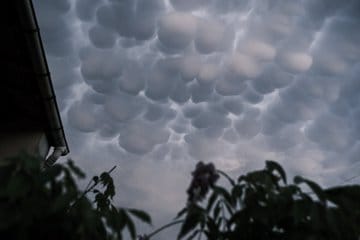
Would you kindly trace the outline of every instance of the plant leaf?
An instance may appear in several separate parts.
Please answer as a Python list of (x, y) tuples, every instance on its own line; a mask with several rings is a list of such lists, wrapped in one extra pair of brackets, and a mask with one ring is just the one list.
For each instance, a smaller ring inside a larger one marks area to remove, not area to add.
[(189, 208), (185, 207), (183, 209), (178, 212), (175, 218), (176, 219), (177, 219), (184, 215), (188, 210), (188, 209)]
[(208, 201), (208, 203), (206, 209), (207, 212), (210, 212), (212, 208), (214, 203), (216, 200), (218, 196), (217, 192), (215, 191), (214, 190), (210, 197)]
[(240, 202), (243, 191), (243, 187), (240, 185), (236, 185), (231, 191), (231, 195), (233, 207), (235, 208), (237, 204), (238, 200), (239, 200)]
[(152, 222), (150, 215), (144, 211), (143, 211), (136, 209), (128, 209), (129, 212), (136, 217), (144, 222), (148, 224), (151, 224)]
[(182, 225), (179, 233), (177, 239), (180, 239), (186, 235), (196, 227), (200, 222), (202, 218), (202, 212), (194, 210), (195, 211), (190, 211), (186, 217), (183, 224)]
[(91, 179), (93, 180), (95, 184), (97, 184), (99, 180), (99, 177), (97, 176), (95, 176)]
[(308, 185), (317, 196), (320, 200), (320, 201), (325, 202), (326, 200), (326, 195), (325, 193), (319, 185), (312, 181), (304, 178), (300, 176), (295, 176), (294, 179), (294, 183), (298, 184), (305, 183)]
[(284, 170), (279, 163), (275, 162), (276, 161), (267, 160), (266, 163), (266, 167), (269, 171), (273, 172), (274, 170), (278, 172), (280, 175), (282, 179), (285, 184), (287, 183), (287, 179), (286, 174)]
[(78, 168), (70, 158), (67, 163), (67, 164), (72, 172), (75, 173), (76, 176), (80, 178), (85, 178), (85, 174), (79, 167)]
[(218, 170), (217, 171), (217, 172), (226, 178), (233, 187), (235, 184), (235, 182), (229, 175), (222, 171)]
[(230, 204), (232, 203), (232, 199), (230, 193), (224, 188), (219, 186), (215, 186), (213, 190), (218, 194), (222, 195), (224, 200), (225, 200)]
[(136, 231), (135, 226), (133, 222), (127, 213), (124, 210), (123, 214), (124, 214), (125, 221), (126, 219), (126, 224), (130, 234), (131, 238), (135, 240), (136, 238)]
[(326, 194), (328, 199), (334, 203), (352, 213), (357, 212), (360, 214), (360, 186), (358, 185), (351, 185), (349, 186), (342, 186), (334, 187), (324, 190), (325, 194)]
[(191, 240), (195, 238), (200, 232), (201, 235), (200, 230), (199, 231), (198, 229), (194, 231), (187, 239), (187, 240)]
[(213, 213), (214, 219), (217, 220), (218, 220), (219, 214), (220, 214), (221, 206), (221, 201), (218, 201), (214, 208)]

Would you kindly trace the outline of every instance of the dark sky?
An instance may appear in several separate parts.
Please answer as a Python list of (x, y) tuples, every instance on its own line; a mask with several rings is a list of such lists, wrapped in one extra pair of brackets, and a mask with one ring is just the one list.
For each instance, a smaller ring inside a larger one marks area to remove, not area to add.
[(117, 202), (122, 205), (143, 208), (153, 214), (157, 226), (169, 221), (185, 203), (185, 191), (191, 171), (199, 160), (215, 163), (217, 167), (233, 174), (263, 167), (265, 159), (273, 159), (284, 165), (291, 175), (299, 174), (317, 181), (326, 186), (338, 184), (360, 172), (359, 158), (360, 154), (360, 1), (320, 0), (287, 1), (273, 0), (69, 0), (56, 1), (34, 0), (43, 40), (71, 153), (71, 157), (91, 175), (118, 166), (114, 175), (118, 188)]

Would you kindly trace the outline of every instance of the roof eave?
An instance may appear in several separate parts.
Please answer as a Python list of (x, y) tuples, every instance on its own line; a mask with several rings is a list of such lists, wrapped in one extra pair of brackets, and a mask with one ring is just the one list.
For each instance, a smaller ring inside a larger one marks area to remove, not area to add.
[(48, 136), (50, 145), (54, 147), (62, 147), (65, 149), (62, 155), (67, 155), (69, 152), (69, 148), (66, 139), (57, 103), (54, 89), (52, 83), (50, 73), (46, 59), (44, 48), (43, 46), (34, 8), (31, 0), (23, 0), (19, 5), (20, 14), (22, 17), (22, 22), (26, 36), (26, 40), (29, 45), (29, 51), (30, 49), (33, 63), (34, 71), (36, 74), (37, 81), (46, 112), (46, 116), (50, 129), (45, 130)]

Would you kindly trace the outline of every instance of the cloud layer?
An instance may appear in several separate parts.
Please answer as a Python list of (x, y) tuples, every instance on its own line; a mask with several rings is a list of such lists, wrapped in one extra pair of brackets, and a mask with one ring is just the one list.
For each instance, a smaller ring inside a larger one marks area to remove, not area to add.
[[(356, 155), (359, 151), (360, 127), (360, 84), (358, 78), (360, 71), (360, 32), (360, 5), (358, 1), (330, 1), (326, 0), (284, 1), (231, 0), (227, 1), (181, 0), (96, 1), (92, 0), (62, 1), (56, 4), (50, 4), (43, 0), (35, 0), (35, 4), (67, 135), (74, 158), (81, 159), (90, 155), (83, 152), (91, 152), (90, 158), (102, 158), (102, 150), (109, 149), (109, 159), (118, 159), (128, 169), (143, 169), (132, 170), (137, 177), (121, 178), (128, 185), (140, 191), (150, 199), (157, 194), (174, 194), (169, 187), (160, 192), (145, 189), (147, 179), (161, 172), (166, 165), (164, 180), (175, 187), (178, 180), (186, 182), (187, 175), (178, 175), (172, 179), (170, 172), (176, 165), (184, 173), (192, 168), (197, 160), (212, 161), (219, 167), (231, 172), (245, 171), (262, 165), (264, 159), (272, 158), (282, 163), (293, 174), (302, 174), (328, 184), (336, 184), (356, 173)], [(152, 207), (157, 208), (166, 200), (153, 201)], [(101, 166), (100, 162), (92, 161), (94, 168)], [(174, 199), (172, 207), (179, 203), (180, 199)], [(150, 170), (142, 168), (144, 163)]]

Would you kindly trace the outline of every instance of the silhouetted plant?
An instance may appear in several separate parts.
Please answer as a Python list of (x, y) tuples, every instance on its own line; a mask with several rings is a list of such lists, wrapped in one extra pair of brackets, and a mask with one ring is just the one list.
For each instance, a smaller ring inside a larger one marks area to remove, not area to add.
[[(84, 193), (78, 189), (74, 177), (84, 178), (85, 174), (70, 160), (64, 165), (57, 164), (46, 170), (41, 170), (39, 158), (23, 155), (18, 157), (0, 161), (0, 181), (2, 186), (0, 190), (0, 239), (94, 239), (122, 239), (124, 229), (128, 229), (132, 239), (136, 239), (136, 230), (131, 215), (147, 223), (151, 223), (151, 219), (148, 214), (140, 210), (114, 207), (112, 199), (115, 195), (115, 188), (110, 174), (113, 169), (93, 178)], [(88, 193), (94, 195), (88, 197)]]
[(204, 162), (200, 162), (196, 165), (196, 169), (191, 173), (193, 177), (191, 183), (187, 191), (188, 197), (188, 201), (193, 203), (194, 202), (200, 201), (205, 197), (208, 192), (210, 187), (214, 187), (215, 184), (219, 177), (219, 175), (216, 171), (215, 167), (212, 163), (206, 164), (202, 163)]
[[(292, 184), (288, 184), (285, 171), (277, 162), (267, 161), (264, 170), (253, 171), (240, 176), (235, 180), (220, 170), (216, 170), (213, 164), (198, 163), (195, 170), (192, 174), (193, 178), (187, 191), (188, 201), (185, 208), (180, 211), (174, 221), (161, 227), (149, 234), (138, 236), (140, 240), (154, 239), (159, 232), (174, 225), (182, 224), (177, 239), (199, 239), (203, 237), (209, 240), (292, 239), (335, 239), (358, 240), (360, 235), (360, 185), (341, 186), (324, 189), (314, 182), (299, 176), (295, 177)], [(94, 176), (84, 191), (78, 189), (74, 177), (84, 178), (85, 174), (71, 161), (63, 165), (58, 164), (46, 170), (41, 170), (39, 159), (25, 155), (0, 161), (0, 179), (2, 186), (0, 190), (0, 239), (122, 239), (126, 228), (132, 239), (136, 239), (136, 229), (131, 217), (135, 217), (146, 223), (151, 223), (151, 218), (146, 212), (136, 209), (114, 207), (115, 188), (111, 174), (115, 167), (98, 176)], [(221, 175), (231, 183), (229, 189), (215, 184)], [(310, 192), (303, 191), (302, 185), (307, 186)]]
[[(288, 184), (285, 171), (278, 163), (267, 160), (265, 169), (239, 176), (236, 181), (221, 171), (217, 171), (229, 181), (231, 186), (229, 190), (220, 186), (208, 184), (212, 191), (205, 204), (200, 203), (202, 198), (197, 201), (189, 201), (187, 206), (178, 214), (177, 218), (184, 217), (178, 239), (184, 238), (191, 239), (203, 236), (210, 240), (261, 239), (347, 239), (358, 240), (360, 236), (360, 186), (342, 186), (324, 189), (314, 182), (298, 176), (294, 178), (294, 184)], [(304, 192), (300, 185), (305, 184), (310, 188), (311, 192)]]

